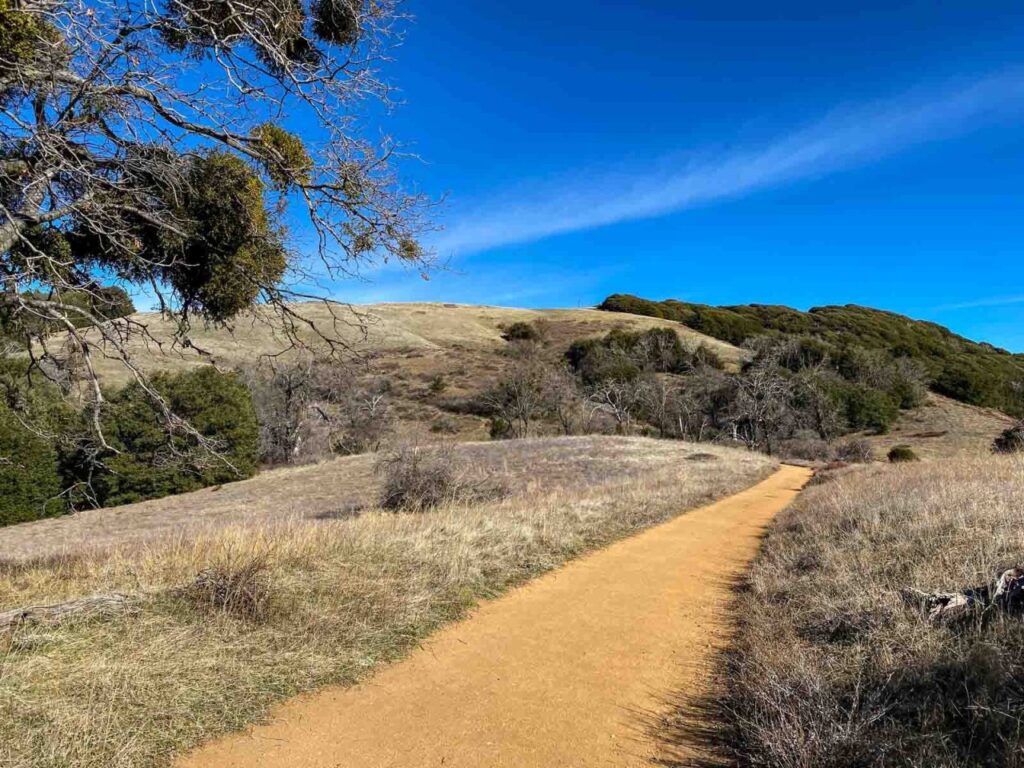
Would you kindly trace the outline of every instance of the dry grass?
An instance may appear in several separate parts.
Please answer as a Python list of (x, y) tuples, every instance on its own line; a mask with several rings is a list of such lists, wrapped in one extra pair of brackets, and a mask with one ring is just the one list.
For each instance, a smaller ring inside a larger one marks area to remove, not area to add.
[[(57, 625), (23, 625), (0, 646), (0, 764), (10, 768), (77, 766), (124, 768), (167, 764), (172, 756), (208, 738), (262, 719), (276, 701), (321, 685), (356, 682), (379, 664), (395, 659), (438, 625), (462, 616), (475, 603), (587, 551), (761, 479), (774, 465), (760, 455), (725, 449), (637, 439), (526, 441), (509, 444), (501, 454), (470, 446), (491, 474), (505, 466), (512, 495), (494, 502), (445, 504), (422, 514), (397, 514), (374, 510), (343, 519), (294, 518), (289, 522), (234, 525), (192, 538), (144, 540), (108, 553), (58, 558), (46, 563), (12, 563), (0, 569), (0, 609), (111, 591), (141, 596), (130, 613), (68, 621)], [(718, 460), (683, 461), (699, 451)], [(217, 494), (174, 499), (179, 505)]]
[[(723, 699), (696, 705), (726, 719), (727, 729), (702, 735), (718, 747), (725, 764), (783, 768), (897, 766), (1019, 766), (1024, 764), (1024, 628), (1019, 617), (999, 617), (952, 627), (927, 623), (919, 606), (901, 599), (900, 589), (915, 588), (931, 593), (991, 584), (1001, 571), (1024, 560), (1024, 463), (1018, 458), (994, 458), (861, 468), (808, 490), (775, 524), (738, 600), (739, 640), (723, 664)], [(687, 731), (687, 703), (677, 724), (685, 738), (696, 735)]]
[[(367, 375), (388, 377), (394, 414), (402, 425), (427, 424), (463, 440), (482, 440), (488, 437), (487, 421), (475, 415), (450, 413), (443, 407), (443, 401), (478, 395), (489, 388), (508, 363), (503, 329), (517, 322), (544, 321), (547, 342), (544, 353), (552, 358), (560, 357), (573, 339), (603, 335), (614, 329), (635, 330), (672, 326), (690, 345), (707, 344), (728, 366), (737, 367), (744, 353), (736, 347), (671, 322), (654, 318), (586, 309), (535, 310), (434, 303), (401, 303), (332, 307), (316, 302), (293, 305), (293, 309), (329, 336), (342, 342), (367, 362)], [(251, 364), (263, 355), (282, 355), (288, 346), (277, 321), (260, 314), (242, 316), (233, 323), (233, 330), (199, 327), (192, 332), (195, 349), (182, 349), (174, 344), (174, 326), (155, 313), (139, 313), (133, 318), (147, 326), (158, 343), (132, 343), (133, 360), (145, 371), (178, 370), (211, 363), (228, 369)], [(117, 359), (96, 353), (94, 362), (102, 379), (113, 386), (125, 383), (130, 376)], [(325, 347), (308, 328), (300, 334), (312, 348)], [(439, 376), (447, 385), (443, 394), (430, 389)], [(102, 339), (94, 338), (97, 347), (102, 349)]]
[[(334, 459), (320, 464), (270, 470), (250, 479), (189, 493), (107, 509), (82, 511), (73, 515), (0, 528), (0, 564), (81, 554), (168, 537), (190, 539), (228, 526), (275, 524), (300, 520), (338, 520), (356, 516), (378, 504), (384, 478), (375, 471), (376, 455), (361, 455)], [(672, 464), (693, 452), (693, 447), (673, 442), (594, 436), (461, 444), (453, 447), (462, 481), (469, 484), (500, 478), (515, 494), (621, 481), (647, 471)]]
[(1015, 422), (1012, 418), (993, 409), (967, 405), (930, 392), (925, 403), (922, 407), (901, 414), (897, 422), (886, 435), (867, 437), (877, 458), (883, 459), (892, 448), (898, 445), (907, 445), (924, 460), (951, 458), (969, 459), (987, 455), (991, 452), (993, 440)]

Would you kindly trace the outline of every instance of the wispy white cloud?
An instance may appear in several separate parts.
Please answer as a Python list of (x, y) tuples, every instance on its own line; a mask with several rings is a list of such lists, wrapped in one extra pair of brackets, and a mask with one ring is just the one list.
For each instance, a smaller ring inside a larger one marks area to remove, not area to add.
[(569, 174), (553, 183), (520, 184), (513, 190), (462, 210), (455, 202), (451, 223), (433, 244), (441, 255), (463, 255), (500, 246), (539, 240), (546, 237), (658, 216), (856, 167), (894, 154), (909, 147), (960, 135), (987, 121), (1020, 113), (1024, 103), (1024, 70), (1014, 70), (983, 78), (904, 94), (898, 98), (835, 110), (814, 124), (767, 143), (736, 149), (680, 153), (640, 168)]
[(612, 267), (592, 269), (566, 269), (519, 263), (504, 263), (500, 265), (471, 264), (465, 269), (443, 269), (432, 272), (429, 279), (420, 279), (407, 272), (397, 273), (379, 272), (372, 281), (347, 283), (333, 291), (332, 298), (358, 304), (443, 301), (505, 306), (588, 305), (592, 289), (603, 279), (618, 272), (618, 268)]
[(935, 310), (940, 312), (972, 309), (990, 307), (1010, 306), (1020, 304), (1024, 304), (1024, 295), (1014, 295), (1010, 296), (1001, 296), (984, 298), (957, 303), (948, 304), (937, 307)]

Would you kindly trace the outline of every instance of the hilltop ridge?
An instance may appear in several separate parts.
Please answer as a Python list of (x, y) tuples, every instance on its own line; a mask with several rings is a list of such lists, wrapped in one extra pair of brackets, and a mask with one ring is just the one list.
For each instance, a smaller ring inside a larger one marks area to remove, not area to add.
[(604, 311), (644, 315), (677, 322), (686, 327), (738, 346), (757, 336), (772, 334), (814, 338), (834, 356), (851, 347), (882, 351), (894, 357), (906, 357), (919, 361), (928, 371), (932, 391), (958, 401), (972, 405), (995, 408), (1018, 417), (1024, 416), (1024, 355), (1016, 354), (987, 343), (967, 339), (934, 322), (917, 320), (893, 312), (851, 304), (814, 307), (805, 312), (781, 305), (756, 304), (716, 306), (673, 300), (653, 301), (627, 294), (612, 294), (597, 307)]

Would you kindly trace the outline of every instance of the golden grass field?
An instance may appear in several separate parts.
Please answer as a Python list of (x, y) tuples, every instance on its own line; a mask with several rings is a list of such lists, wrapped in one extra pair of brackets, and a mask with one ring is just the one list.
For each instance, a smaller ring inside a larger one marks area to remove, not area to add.
[[(290, 306), (302, 319), (314, 323), (320, 333), (342, 344), (339, 357), (356, 360), (367, 376), (387, 376), (393, 413), (404, 428), (412, 424), (432, 426), (461, 440), (482, 440), (488, 437), (487, 419), (442, 408), (439, 399), (474, 396), (491, 386), (509, 363), (502, 331), (514, 322), (543, 322), (547, 339), (542, 353), (558, 359), (573, 340), (608, 334), (612, 329), (641, 330), (657, 327), (673, 327), (690, 347), (703, 344), (715, 351), (727, 366), (736, 369), (744, 357), (744, 351), (680, 325), (655, 318), (587, 309), (534, 310), (438, 303), (404, 303), (349, 306), (310, 302)], [(190, 333), (194, 348), (184, 349), (174, 341), (175, 326), (156, 313), (137, 313), (132, 320), (145, 326), (153, 341), (135, 333), (128, 343), (133, 362), (149, 374), (157, 370), (178, 370), (211, 363), (223, 369), (294, 358), (289, 340), (281, 333), (282, 321), (263, 312), (240, 316), (229, 329), (197, 326)], [(93, 331), (88, 335), (95, 344), (94, 366), (103, 383), (119, 387), (131, 377), (113, 349)], [(326, 345), (313, 331), (299, 323), (300, 337), (313, 351), (326, 352)], [(436, 380), (444, 382), (443, 394), (430, 389)]]
[[(885, 466), (865, 466), (838, 476), (826, 475), (775, 522), (737, 600), (738, 636), (721, 669), (719, 694), (708, 701), (686, 701), (674, 723), (680, 738), (702, 737), (716, 749), (724, 765), (794, 768), (933, 766), (970, 768), (1019, 765), (1024, 749), (1024, 716), (1020, 707), (1021, 683), (1024, 678), (1024, 641), (1019, 616), (978, 613), (960, 624), (930, 624), (919, 602), (904, 598), (904, 589), (950, 593), (979, 586), (991, 587), (1002, 570), (1024, 563), (1021, 532), (1024, 515), (1024, 460), (1016, 456), (986, 456)], [(709, 715), (725, 726), (718, 732), (695, 733), (690, 724)]]
[(994, 409), (969, 405), (930, 392), (924, 405), (910, 411), (901, 412), (900, 417), (887, 434), (868, 437), (877, 458), (884, 459), (889, 449), (896, 445), (909, 445), (922, 460), (949, 458), (977, 458), (988, 454), (996, 437), (1015, 423), (1014, 419)]
[[(0, 566), (0, 610), (111, 592), (129, 594), (131, 610), (49, 624), (23, 624), (0, 639), (0, 763), (7, 768), (74, 766), (129, 768), (167, 764), (174, 755), (209, 738), (263, 719), (274, 702), (325, 685), (354, 683), (380, 664), (398, 657), (438, 626), (464, 615), (473, 604), (583, 553), (756, 482), (771, 471), (775, 463), (762, 455), (732, 449), (643, 439), (590, 437), (549, 439), (460, 447), (457, 454), (465, 472), (504, 476), (511, 493), (501, 500), (450, 504), (423, 514), (381, 512), (372, 507), (376, 481), (362, 459), (344, 459), (312, 467), (271, 472), (251, 480), (157, 502), (152, 518), (175, 514), (183, 529), (167, 531), (162, 522), (138, 538), (133, 513), (147, 514), (147, 505), (84, 514), (82, 531), (66, 528), (80, 516), (0, 531), (0, 546), (30, 559)], [(187, 588), (201, 572), (225, 579), (245, 574), (260, 610), (239, 614), (195, 599)], [(369, 505), (357, 514), (332, 514), (346, 501)], [(97, 531), (105, 531), (106, 552), (92, 548)], [(51, 541), (62, 541), (69, 554), (54, 556)], [(204, 520), (200, 531), (188, 524), (193, 516)]]

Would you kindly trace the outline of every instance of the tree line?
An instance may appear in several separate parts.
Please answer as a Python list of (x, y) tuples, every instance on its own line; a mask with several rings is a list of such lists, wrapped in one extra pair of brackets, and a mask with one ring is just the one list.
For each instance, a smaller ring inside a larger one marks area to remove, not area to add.
[(893, 313), (854, 305), (816, 307), (804, 312), (782, 306), (756, 304), (719, 307), (670, 300), (658, 302), (623, 294), (614, 294), (599, 305), (602, 310), (652, 316), (678, 322), (700, 332), (736, 345), (743, 345), (758, 337), (814, 338), (835, 359), (853, 350), (869, 350), (893, 358), (913, 361), (925, 370), (928, 387), (938, 393), (968, 404), (993, 407), (1018, 417), (1024, 417), (1024, 356), (961, 337), (934, 323), (919, 321)]

